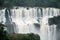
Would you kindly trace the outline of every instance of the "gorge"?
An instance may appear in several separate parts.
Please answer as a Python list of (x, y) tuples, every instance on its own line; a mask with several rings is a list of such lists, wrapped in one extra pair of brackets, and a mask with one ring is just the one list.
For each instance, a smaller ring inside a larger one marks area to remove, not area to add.
[(3, 22), (7, 27), (7, 31), (10, 35), (10, 33), (13, 34), (14, 33), (19, 34), (23, 34), (32, 33), (40, 35), (41, 40), (56, 40), (56, 25), (49, 25), (48, 20), (50, 18), (54, 18), (52, 17), (60, 15), (60, 9), (56, 8), (48, 8), (34, 7), (17, 7), (19, 8), (14, 7), (13, 9), (5, 8), (1, 10), (0, 11), (0, 22)]

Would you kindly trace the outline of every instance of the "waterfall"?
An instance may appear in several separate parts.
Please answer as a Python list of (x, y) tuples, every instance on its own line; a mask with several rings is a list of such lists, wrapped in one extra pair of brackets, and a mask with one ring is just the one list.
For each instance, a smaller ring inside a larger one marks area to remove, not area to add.
[(0, 10), (0, 22), (3, 21), (3, 23), (7, 25), (8, 34), (9, 33), (18, 33), (16, 34), (22, 33), (23, 34), (32, 33), (40, 35), (41, 40), (56, 40), (56, 25), (49, 25), (48, 22), (48, 18), (52, 18), (52, 17), (60, 15), (60, 13), (59, 15), (60, 9), (54, 8), (45, 8), (33, 7), (34, 8), (28, 7), (30, 8), (24, 7), (17, 7), (19, 8), (14, 7), (13, 9), (5, 9), (7, 8)]
[(5, 17), (5, 9), (1, 9), (3, 10), (0, 10), (0, 22), (4, 22), (4, 24), (6, 20)]

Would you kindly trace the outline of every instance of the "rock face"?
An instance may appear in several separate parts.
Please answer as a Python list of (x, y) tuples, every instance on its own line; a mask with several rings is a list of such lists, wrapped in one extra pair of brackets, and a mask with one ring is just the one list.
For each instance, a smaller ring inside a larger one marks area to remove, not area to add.
[(3, 21), (4, 24), (6, 24), (8, 33), (11, 33), (9, 34), (14, 33), (19, 34), (20, 33), (25, 34), (30, 33), (39, 34), (41, 38), (41, 40), (57, 40), (55, 39), (56, 35), (56, 25), (51, 25), (49, 26), (48, 22), (48, 18), (52, 18), (52, 17), (60, 15), (59, 13), (60, 9), (54, 8), (45, 8), (33, 7), (34, 8), (28, 7), (30, 8), (22, 7), (18, 7), (17, 10), (15, 6), (13, 9), (4, 9), (0, 10), (0, 21)]

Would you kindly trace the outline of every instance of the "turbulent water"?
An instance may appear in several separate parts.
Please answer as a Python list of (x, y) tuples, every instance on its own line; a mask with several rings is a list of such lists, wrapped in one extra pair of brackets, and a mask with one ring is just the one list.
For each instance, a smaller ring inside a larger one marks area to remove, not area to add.
[(6, 24), (8, 32), (9, 33), (19, 33), (17, 34), (22, 33), (23, 34), (30, 33), (39, 34), (41, 39), (42, 40), (56, 40), (56, 25), (51, 25), (49, 26), (48, 22), (48, 18), (51, 18), (55, 16), (60, 15), (60, 13), (59, 15), (60, 9), (54, 8), (43, 8), (35, 7), (33, 8), (29, 7), (31, 8), (21, 7), (17, 7), (19, 8), (14, 7), (13, 9), (5, 9), (7, 8), (0, 10), (0, 23), (1, 21), (5, 24)]

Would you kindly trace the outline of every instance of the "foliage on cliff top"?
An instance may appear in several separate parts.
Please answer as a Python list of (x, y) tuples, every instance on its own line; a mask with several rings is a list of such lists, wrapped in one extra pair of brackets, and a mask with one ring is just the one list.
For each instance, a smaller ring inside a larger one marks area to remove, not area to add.
[(29, 34), (10, 34), (9, 37), (11, 40), (40, 40), (40, 39), (39, 35), (35, 34), (31, 34), (33, 33)]
[(60, 8), (60, 0), (0, 0), (0, 7), (8, 7), (17, 6), (21, 6), (26, 7), (24, 6), (29, 7), (55, 7)]
[(49, 18), (49, 25), (53, 25), (53, 24), (57, 25), (57, 30), (59, 30), (60, 28), (60, 14), (59, 16), (51, 18)]

